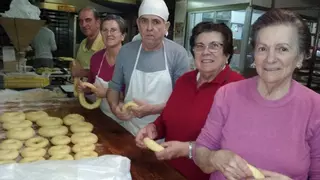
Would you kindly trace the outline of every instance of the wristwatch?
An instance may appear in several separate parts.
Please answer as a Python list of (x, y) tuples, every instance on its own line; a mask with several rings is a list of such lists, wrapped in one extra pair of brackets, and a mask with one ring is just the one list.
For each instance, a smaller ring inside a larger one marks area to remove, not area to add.
[(191, 140), (189, 143), (189, 151), (188, 158), (191, 159), (192, 159), (193, 155), (192, 157), (193, 143)]

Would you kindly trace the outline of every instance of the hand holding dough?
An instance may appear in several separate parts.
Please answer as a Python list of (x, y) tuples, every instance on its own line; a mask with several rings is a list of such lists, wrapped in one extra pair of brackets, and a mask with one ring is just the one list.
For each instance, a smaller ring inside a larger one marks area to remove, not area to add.
[(165, 149), (163, 148), (165, 147), (163, 147), (153, 140), (147, 137), (143, 139), (144, 144), (151, 150), (155, 152), (159, 152)]
[(246, 165), (248, 166), (252, 173), (254, 178), (257, 179), (264, 179), (265, 177), (262, 173), (262, 172), (258, 170), (258, 169), (253, 166), (249, 164)]
[[(83, 92), (80, 92), (79, 95), (79, 99), (80, 103), (84, 108), (92, 110), (91, 109), (99, 108), (98, 107), (100, 106), (102, 99), (97, 97), (96, 102), (92, 103), (94, 104), (89, 104), (86, 100)], [(87, 82), (83, 82), (82, 85), (87, 87), (91, 89), (93, 91), (95, 91), (96, 87), (92, 84)]]
[(127, 102), (127, 103), (123, 105), (122, 110), (123, 111), (127, 111), (131, 109), (133, 107), (138, 107), (138, 104), (134, 103), (136, 102), (131, 101)]

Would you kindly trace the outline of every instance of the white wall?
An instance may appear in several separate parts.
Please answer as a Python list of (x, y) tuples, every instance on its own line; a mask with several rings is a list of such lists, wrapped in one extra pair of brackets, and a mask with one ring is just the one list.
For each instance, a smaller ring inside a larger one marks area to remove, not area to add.
[(216, 6), (230, 5), (234, 4), (249, 3), (250, 0), (188, 0), (188, 9), (202, 8), (206, 8)]

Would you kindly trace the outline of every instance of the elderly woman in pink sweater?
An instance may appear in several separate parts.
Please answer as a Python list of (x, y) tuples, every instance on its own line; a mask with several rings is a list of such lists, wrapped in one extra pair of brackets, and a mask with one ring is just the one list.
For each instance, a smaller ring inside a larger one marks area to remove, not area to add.
[(320, 179), (320, 95), (301, 85), (291, 78), (295, 68), (300, 68), (304, 59), (309, 57), (311, 36), (308, 28), (302, 19), (296, 14), (286, 10), (274, 9), (261, 16), (254, 24), (252, 28), (252, 42), (256, 67), (258, 76), (245, 80), (229, 84), (219, 89), (216, 95), (205, 125), (197, 139), (195, 147), (194, 161), (204, 172), (211, 173), (210, 180), (232, 179), (231, 180), (251, 178), (253, 174), (246, 164), (251, 164), (257, 168), (269, 179), (280, 179), (313, 180)]

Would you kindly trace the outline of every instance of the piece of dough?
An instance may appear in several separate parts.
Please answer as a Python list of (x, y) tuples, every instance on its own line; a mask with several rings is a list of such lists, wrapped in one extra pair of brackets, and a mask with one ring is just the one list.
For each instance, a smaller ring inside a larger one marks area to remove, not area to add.
[(19, 150), (23, 145), (23, 144), (20, 140), (12, 139), (5, 139), (7, 140), (3, 140), (0, 144), (0, 149), (6, 150), (10, 149), (9, 150), (11, 149), (12, 150)]
[(42, 119), (48, 117), (49, 115), (44, 111), (33, 111), (25, 113), (26, 115), (26, 119), (32, 121), (32, 122), (36, 122), (38, 119)]
[(74, 81), (73, 85), (74, 91), (74, 97), (78, 97), (78, 88), (77, 90), (78, 86), (79, 82), (80, 84), (80, 78), (78, 77), (74, 77)]
[(17, 161), (12, 160), (0, 160), (0, 165), (7, 164), (17, 163), (15, 162)]
[(131, 101), (127, 102), (127, 103), (123, 105), (122, 110), (123, 111), (127, 111), (131, 109), (133, 107), (138, 107), (138, 106), (135, 102)]
[(49, 160), (74, 160), (73, 156), (69, 154), (64, 154), (62, 155), (54, 155), (49, 158)]
[(54, 146), (50, 147), (49, 151), (48, 149), (48, 154), (52, 156), (57, 155), (62, 155), (69, 154), (71, 152), (71, 148), (67, 145), (57, 145), (59, 146)]
[(89, 158), (98, 157), (98, 153), (97, 153), (94, 151), (84, 151), (76, 153), (74, 157), (76, 161), (77, 160), (87, 158)]
[(21, 121), (8, 121), (3, 123), (3, 128), (7, 130), (14, 128), (25, 128), (30, 127), (32, 126), (32, 122), (28, 120), (23, 120)]
[(253, 166), (249, 164), (246, 165), (248, 166), (252, 173), (254, 178), (257, 179), (264, 179), (265, 177), (262, 173), (262, 172), (258, 170), (258, 169)]
[(27, 148), (24, 148), (21, 152), (21, 156), (26, 158), (27, 157), (42, 157), (46, 154), (46, 150), (43, 148), (25, 147)]
[(45, 117), (47, 118), (43, 118), (39, 119), (36, 121), (37, 125), (42, 127), (49, 126), (59, 126), (63, 124), (63, 122), (61, 118), (55, 117)]
[(86, 119), (81, 115), (79, 114), (69, 114), (63, 118), (64, 124), (69, 126), (75, 123), (82, 122)]
[(68, 128), (65, 126), (48, 126), (46, 127), (41, 127), (38, 131), (39, 134), (44, 137), (52, 137), (62, 135), (66, 135), (68, 132)]
[[(83, 92), (79, 93), (79, 101), (82, 106), (87, 109), (90, 109), (91, 110), (99, 107), (102, 101), (102, 99), (97, 97), (95, 102), (91, 104), (89, 104), (86, 100)], [(93, 84), (86, 82), (82, 82), (83, 86), (90, 88), (93, 92), (96, 88)]]
[(93, 125), (91, 123), (87, 122), (78, 122), (80, 123), (76, 123), (72, 124), (70, 128), (71, 132), (75, 133), (84, 132), (92, 132), (93, 128)]
[(95, 145), (93, 144), (76, 144), (72, 147), (72, 151), (75, 153), (76, 153), (84, 151), (94, 151), (95, 149)]
[(25, 114), (21, 111), (17, 111), (19, 112), (4, 112), (0, 117), (0, 122), (16, 121), (21, 121), (26, 119), (26, 118)]
[(67, 136), (63, 135), (59, 135), (61, 136), (55, 136), (51, 139), (51, 143), (54, 145), (66, 145), (70, 143), (71, 142), (71, 138)]
[(144, 144), (151, 150), (155, 152), (159, 152), (165, 149), (163, 148), (165, 147), (163, 147), (153, 140), (147, 137), (143, 139)]
[(22, 159), (18, 162), (21, 163), (29, 163), (39, 161), (46, 160), (42, 157), (26, 157)]
[(25, 144), (27, 147), (42, 148), (46, 147), (49, 143), (48, 139), (44, 138), (39, 136), (40, 137), (35, 137), (28, 139), (25, 143)]
[(23, 140), (21, 141), (26, 140), (34, 136), (35, 135), (35, 131), (30, 127), (26, 128), (13, 128), (7, 131), (6, 135), (8, 139), (14, 139), (21, 140)]
[(8, 149), (6, 150), (0, 150), (0, 160), (12, 160), (16, 159), (19, 155), (19, 152), (16, 150), (11, 150), (13, 149), (9, 150)]
[(76, 133), (71, 136), (71, 140), (73, 144), (92, 144), (97, 143), (98, 139), (98, 137), (94, 134), (92, 133), (82, 132), (80, 133)]

